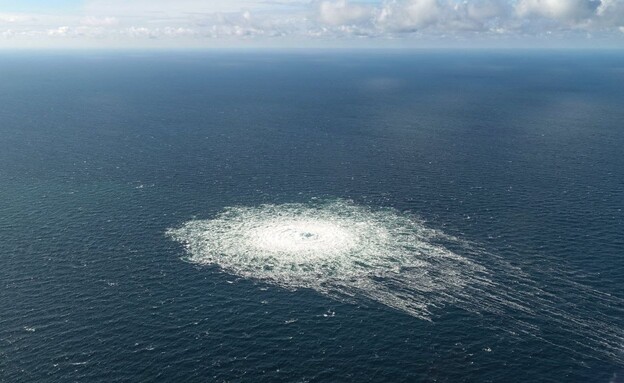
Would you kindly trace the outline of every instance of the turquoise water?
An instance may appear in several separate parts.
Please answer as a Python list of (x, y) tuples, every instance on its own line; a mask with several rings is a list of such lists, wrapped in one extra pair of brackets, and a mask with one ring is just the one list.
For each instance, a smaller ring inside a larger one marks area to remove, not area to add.
[(621, 53), (453, 52), (393, 53), (114, 53), (1, 53), (0, 64), (0, 381), (265, 381), (620, 382), (624, 374), (624, 172), (624, 108), (624, 57)]

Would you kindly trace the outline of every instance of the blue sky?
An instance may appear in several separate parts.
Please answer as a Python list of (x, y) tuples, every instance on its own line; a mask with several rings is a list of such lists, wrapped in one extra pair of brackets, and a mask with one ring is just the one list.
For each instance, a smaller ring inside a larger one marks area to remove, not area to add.
[(261, 47), (469, 47), (564, 47), (597, 47), (624, 48), (624, 0), (367, 0), (147, 0), (0, 0), (0, 48), (113, 48), (138, 47), (142, 48)]
[(5, 12), (26, 12), (49, 11), (67, 12), (79, 9), (82, 5), (84, 1), (76, 0), (12, 0), (0, 0), (0, 8)]

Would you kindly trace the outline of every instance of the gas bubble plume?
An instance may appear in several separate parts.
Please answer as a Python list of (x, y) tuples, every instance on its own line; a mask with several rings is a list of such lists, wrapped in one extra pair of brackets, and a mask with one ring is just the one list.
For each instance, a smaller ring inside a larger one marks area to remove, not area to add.
[[(573, 292), (567, 300), (549, 292), (548, 287), (537, 282), (528, 271), (511, 265), (504, 260), (469, 243), (426, 226), (420, 219), (393, 209), (378, 209), (357, 205), (347, 200), (334, 200), (249, 207), (229, 207), (212, 219), (191, 221), (168, 231), (168, 235), (185, 246), (188, 261), (198, 264), (217, 266), (227, 273), (293, 290), (308, 288), (335, 299), (353, 302), (371, 300), (421, 319), (433, 320), (435, 310), (450, 305), (472, 312), (504, 319), (503, 330), (516, 334), (533, 336), (552, 343), (536, 324), (536, 318), (555, 324), (564, 336), (579, 338), (578, 349), (573, 351), (584, 356), (595, 355), (597, 351), (619, 361), (623, 360), (624, 332), (606, 312), (622, 311), (622, 300), (583, 286), (558, 273), (541, 278)], [(602, 311), (591, 311), (569, 303), (573, 300), (592, 300)], [(544, 271), (534, 270), (534, 275)]]
[(389, 209), (374, 210), (345, 201), (334, 201), (309, 204), (264, 205), (257, 207), (230, 207), (214, 219), (190, 221), (180, 228), (168, 231), (173, 238), (185, 244), (188, 252), (188, 260), (195, 263), (217, 265), (227, 272), (239, 276), (263, 281), (291, 289), (310, 288), (328, 295), (340, 297), (366, 297), (424, 319), (430, 319), (430, 308), (458, 296), (465, 286), (471, 284), (487, 284), (486, 271), (483, 267), (445, 248), (440, 241), (453, 239), (435, 230), (426, 228), (422, 222)]

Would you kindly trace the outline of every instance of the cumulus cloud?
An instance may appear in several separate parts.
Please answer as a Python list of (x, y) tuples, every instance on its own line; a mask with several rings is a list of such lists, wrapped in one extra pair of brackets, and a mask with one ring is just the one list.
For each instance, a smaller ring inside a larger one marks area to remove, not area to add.
[(380, 29), (389, 32), (414, 32), (426, 29), (434, 30), (440, 33), (454, 33), (466, 31), (483, 31), (488, 30), (502, 23), (510, 14), (510, 6), (506, 2), (494, 0), (483, 0), (456, 2), (458, 1), (426, 0), (408, 0), (396, 1), (384, 3), (379, 12), (376, 24)]
[(80, 21), (80, 23), (84, 25), (95, 26), (109, 26), (116, 25), (120, 22), (117, 18), (113, 17), (101, 17), (87, 16)]
[(624, 26), (624, 0), (602, 0), (600, 4), (597, 9), (597, 14), (599, 18), (599, 21), (602, 25), (619, 27), (621, 31)]
[(68, 26), (60, 26), (60, 27), (48, 30), (47, 33), (48, 36), (59, 36), (64, 37), (69, 35), (71, 31), (70, 27)]
[(372, 7), (348, 3), (346, 0), (330, 1), (328, 0), (319, 2), (319, 18), (322, 23), (332, 25), (340, 25), (360, 23), (372, 17)]
[(161, 42), (175, 46), (202, 46), (239, 41), (249, 42), (260, 41), (296, 45), (317, 41), (319, 46), (328, 41), (369, 41), (371, 45), (381, 45), (386, 41), (468, 41), (472, 39), (506, 39), (516, 41), (537, 37), (559, 41), (571, 40), (580, 36), (597, 36), (610, 39), (615, 45), (623, 43), (624, 17), (624, 0), (278, 0), (83, 0), (82, 8), (63, 14), (0, 13), (0, 47), (4, 42), (48, 39), (96, 44), (131, 44), (140, 45), (141, 41)]
[(410, 0), (406, 1), (394, 1), (384, 4), (379, 13), (377, 24), (385, 29), (400, 31), (412, 31), (434, 24), (439, 21), (442, 15), (443, 11), (441, 4), (436, 0)]
[(516, 7), (518, 13), (520, 17), (532, 16), (536, 16), (560, 20), (581, 20), (589, 18), (593, 16), (601, 2), (590, 0), (520, 0)]

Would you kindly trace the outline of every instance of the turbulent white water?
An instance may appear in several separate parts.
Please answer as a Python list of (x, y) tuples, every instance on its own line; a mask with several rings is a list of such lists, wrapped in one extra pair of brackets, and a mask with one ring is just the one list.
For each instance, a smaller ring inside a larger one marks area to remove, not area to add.
[[(262, 281), (290, 289), (309, 288), (338, 299), (354, 301), (367, 298), (426, 320), (432, 319), (432, 310), (449, 304), (473, 312), (491, 314), (515, 323), (509, 332), (524, 333), (540, 337), (540, 331), (530, 318), (535, 318), (556, 323), (564, 336), (578, 337), (580, 346), (603, 352), (622, 360), (623, 333), (620, 328), (611, 325), (609, 317), (577, 307), (575, 312), (566, 311), (560, 307), (570, 307), (569, 302), (547, 291), (529, 275), (492, 255), (468, 245), (463, 241), (426, 227), (418, 218), (390, 209), (373, 209), (342, 200), (303, 204), (262, 205), (255, 207), (230, 207), (212, 219), (191, 221), (178, 228), (169, 230), (168, 235), (185, 245), (189, 260), (194, 263), (216, 265), (226, 272), (246, 278)], [(540, 277), (576, 293), (576, 301), (589, 299), (607, 311), (622, 302), (553, 274)]]
[(213, 219), (193, 221), (169, 232), (172, 237), (185, 244), (192, 262), (217, 265), (226, 271), (243, 277), (261, 280), (289, 288), (311, 288), (323, 293), (344, 298), (356, 296), (368, 297), (386, 305), (403, 310), (421, 318), (429, 318), (429, 307), (455, 299), (453, 294), (468, 284), (488, 284), (483, 267), (445, 248), (436, 242), (442, 237), (447, 241), (453, 239), (426, 227), (420, 221), (391, 210), (373, 210), (344, 201), (335, 201), (330, 203), (308, 204), (264, 205), (257, 207), (232, 207)]

